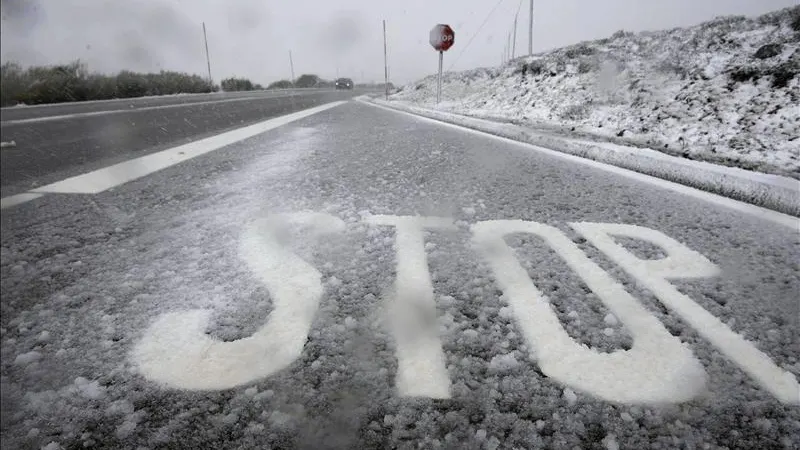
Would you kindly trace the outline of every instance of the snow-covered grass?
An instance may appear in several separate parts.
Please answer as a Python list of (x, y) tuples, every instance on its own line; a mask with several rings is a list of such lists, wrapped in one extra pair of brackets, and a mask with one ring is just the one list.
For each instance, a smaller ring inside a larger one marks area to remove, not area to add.
[[(445, 74), (439, 110), (616, 142), (655, 149), (668, 154), (764, 172), (800, 177), (800, 9), (798, 5), (755, 18), (724, 17), (692, 27), (635, 34), (619, 31), (609, 38), (583, 43), (512, 61), (506, 65)], [(435, 106), (436, 75), (408, 85), (390, 98), (428, 107)]]

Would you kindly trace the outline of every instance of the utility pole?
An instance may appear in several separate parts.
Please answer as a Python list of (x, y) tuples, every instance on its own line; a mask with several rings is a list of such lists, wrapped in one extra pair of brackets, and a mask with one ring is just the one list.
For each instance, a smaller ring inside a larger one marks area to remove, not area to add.
[(517, 26), (519, 13), (522, 5), (522, 0), (520, 0), (515, 16), (513, 28), (513, 32), (512, 55), (512, 60), (515, 56), (516, 49), (517, 31)]
[(292, 53), (290, 49), (289, 51), (289, 58), (291, 74), (291, 80), (292, 86), (294, 86), (295, 80), (295, 75), (293, 66), (293, 62)]
[(384, 19), (383, 22), (384, 47), (385, 72), (385, 97), (387, 101), (388, 99), (389, 91), (389, 87), (388, 82), (389, 84), (388, 65), (387, 49), (386, 32), (386, 22)]
[(203, 21), (202, 25), (205, 45), (206, 56), (207, 60), (208, 80), (209, 84), (212, 84), (212, 80), (210, 64), (210, 59), (208, 45), (205, 23)]
[(529, 56), (533, 56), (533, 35), (534, 13), (534, 0), (530, 0), (529, 23)]
[(512, 59), (511, 54), (511, 33), (509, 33), (506, 46), (506, 52), (508, 61), (510, 61)]

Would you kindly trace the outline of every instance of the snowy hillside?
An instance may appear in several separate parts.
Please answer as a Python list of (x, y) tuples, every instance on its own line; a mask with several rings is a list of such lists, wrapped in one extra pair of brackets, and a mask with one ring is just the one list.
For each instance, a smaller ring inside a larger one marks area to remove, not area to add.
[[(556, 132), (569, 132), (652, 148), (671, 154), (759, 171), (800, 177), (800, 23), (799, 6), (778, 11), (755, 18), (723, 17), (694, 27), (634, 34), (621, 31), (606, 39), (583, 43), (526, 58), (519, 58), (502, 67), (478, 69), (444, 75), (442, 103), (436, 109), (478, 117), (507, 121)], [(390, 99), (430, 107), (435, 105), (435, 75), (406, 86)]]

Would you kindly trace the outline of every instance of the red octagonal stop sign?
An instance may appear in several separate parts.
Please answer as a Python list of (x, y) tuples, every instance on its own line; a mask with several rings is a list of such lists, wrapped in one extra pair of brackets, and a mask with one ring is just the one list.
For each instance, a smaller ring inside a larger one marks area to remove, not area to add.
[(443, 24), (436, 24), (430, 32), (430, 44), (438, 51), (447, 51), (454, 43), (454, 31), (449, 25)]

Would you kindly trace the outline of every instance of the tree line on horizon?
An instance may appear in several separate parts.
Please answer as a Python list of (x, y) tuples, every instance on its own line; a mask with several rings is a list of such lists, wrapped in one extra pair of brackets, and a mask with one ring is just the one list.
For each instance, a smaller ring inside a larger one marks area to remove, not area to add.
[[(79, 60), (67, 64), (23, 67), (16, 62), (7, 62), (0, 66), (0, 106), (12, 106), (20, 104), (30, 105), (82, 101), (101, 100), (187, 93), (208, 93), (221, 91), (240, 91), (263, 90), (263, 86), (248, 79), (240, 77), (228, 77), (215, 84), (199, 75), (173, 71), (162, 71), (158, 73), (143, 73), (125, 70), (113, 75), (94, 72), (90, 72), (87, 65)], [(313, 74), (304, 74), (293, 81), (286, 79), (276, 81), (268, 85), (265, 89), (315, 88), (334, 87), (334, 81), (330, 81)]]

